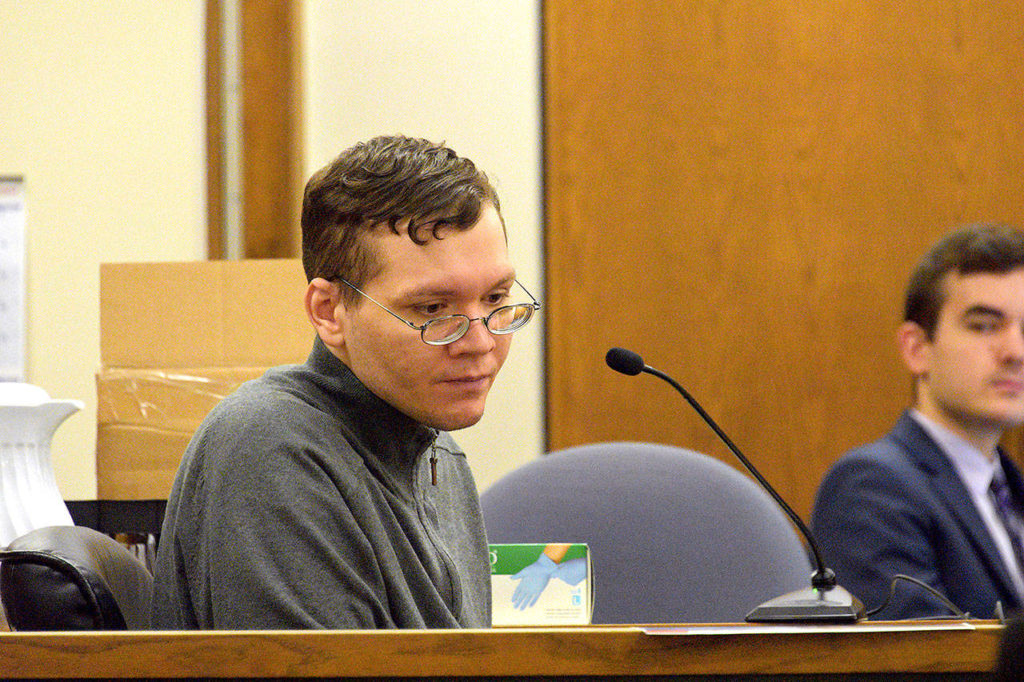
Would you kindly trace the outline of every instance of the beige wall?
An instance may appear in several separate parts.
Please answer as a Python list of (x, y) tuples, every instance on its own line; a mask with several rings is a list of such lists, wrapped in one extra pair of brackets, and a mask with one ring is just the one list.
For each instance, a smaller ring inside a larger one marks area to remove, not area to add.
[[(0, 0), (0, 60), (4, 90), (0, 91), (0, 173), (26, 176), (28, 209), (27, 380), (46, 389), (54, 397), (83, 399), (88, 407), (60, 426), (53, 445), (55, 471), (65, 499), (95, 498), (95, 373), (98, 368), (98, 266), (100, 262), (190, 260), (205, 258), (203, 0)], [(309, 0), (306, 6), (307, 172), (319, 167), (349, 143), (374, 134), (399, 131), (447, 141), (490, 172), (500, 191), (521, 280), (539, 296), (543, 296), (541, 263), (539, 2), (453, 0), (443, 3)], [(470, 453), (482, 486), (541, 450), (543, 439), (541, 323), (519, 334), (482, 424), (455, 435)]]
[(205, 257), (205, 156), (203, 132), (203, 0), (31, 0), (0, 0), (0, 174), (23, 175), (27, 193), (27, 307), (26, 380), (47, 390), (53, 398), (81, 398), (88, 407), (62, 424), (53, 441), (54, 468), (65, 499), (95, 498), (95, 373), (99, 367), (98, 330), (98, 263), (110, 261), (190, 260)]
[[(520, 280), (536, 296), (543, 298), (541, 238), (540, 0), (447, 0), (443, 3), (384, 0), (313, 0), (307, 4), (305, 47), (307, 139), (307, 175), (355, 141), (381, 133), (401, 133), (445, 141), (481, 166), (496, 184), (509, 232), (510, 247)], [(490, 396), (486, 415), (480, 424), (453, 435), (469, 454), (481, 490), (505, 472), (543, 452), (543, 311), (538, 321), (516, 336), (510, 356)]]

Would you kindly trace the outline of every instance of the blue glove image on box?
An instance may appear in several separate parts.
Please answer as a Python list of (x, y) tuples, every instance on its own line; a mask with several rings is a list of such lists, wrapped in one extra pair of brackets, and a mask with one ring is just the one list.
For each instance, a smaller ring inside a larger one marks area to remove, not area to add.
[(564, 561), (558, 565), (554, 575), (568, 584), (573, 586), (577, 585), (587, 577), (587, 560), (584, 558), (575, 558)]
[(512, 596), (512, 601), (515, 608), (522, 610), (531, 607), (536, 603), (552, 576), (559, 567), (546, 555), (542, 553), (537, 561), (516, 573), (511, 579), (520, 581)]

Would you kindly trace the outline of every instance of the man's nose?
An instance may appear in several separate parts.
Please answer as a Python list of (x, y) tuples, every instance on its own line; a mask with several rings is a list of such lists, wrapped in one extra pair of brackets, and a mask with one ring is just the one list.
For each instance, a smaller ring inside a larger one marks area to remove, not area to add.
[(1002, 340), (1001, 346), (1002, 360), (1007, 362), (1020, 363), (1024, 363), (1024, 327), (1014, 326), (1009, 326), (1007, 332)]
[(493, 335), (487, 327), (483, 317), (471, 318), (469, 327), (463, 336), (451, 344), (452, 350), (459, 352), (469, 352), (484, 353), (488, 352), (494, 348), (496, 343)]

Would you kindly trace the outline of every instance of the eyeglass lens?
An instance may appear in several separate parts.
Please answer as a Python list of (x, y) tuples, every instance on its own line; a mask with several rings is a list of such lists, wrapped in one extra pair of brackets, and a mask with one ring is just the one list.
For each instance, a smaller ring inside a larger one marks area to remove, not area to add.
[[(422, 332), (422, 339), (428, 343), (441, 345), (453, 342), (465, 334), (471, 324), (470, 319), (462, 315), (455, 315), (450, 317), (434, 320), (426, 324)], [(521, 304), (503, 307), (497, 310), (486, 319), (486, 325), (491, 332), (501, 334), (513, 332), (526, 324), (531, 319), (534, 308), (530, 305)]]

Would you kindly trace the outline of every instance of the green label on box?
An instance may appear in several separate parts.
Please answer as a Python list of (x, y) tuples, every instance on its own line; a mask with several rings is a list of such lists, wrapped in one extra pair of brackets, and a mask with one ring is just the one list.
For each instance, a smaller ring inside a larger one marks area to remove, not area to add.
[[(490, 553), (491, 573), (503, 575), (516, 573), (537, 561), (547, 544), (490, 544)], [(585, 558), (587, 554), (587, 544), (570, 544), (562, 561), (566, 561), (576, 558)]]

